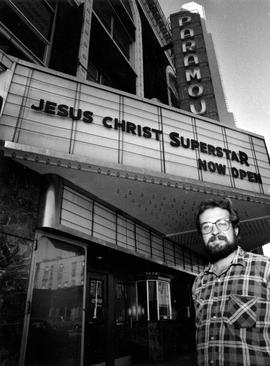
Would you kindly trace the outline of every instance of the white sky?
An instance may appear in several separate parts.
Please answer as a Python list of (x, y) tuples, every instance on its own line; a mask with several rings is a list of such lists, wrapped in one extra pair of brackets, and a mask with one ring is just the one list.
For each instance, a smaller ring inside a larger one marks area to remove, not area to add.
[[(270, 151), (270, 34), (270, 0), (197, 0), (196, 2), (204, 6), (206, 17), (207, 30), (212, 34), (224, 89), (229, 109), (234, 115), (237, 127), (264, 136), (268, 147), (268, 151)], [(171, 13), (178, 12), (183, 4), (189, 2), (186, 0), (158, 0), (167, 19)]]
[(267, 244), (263, 246), (263, 250), (265, 255), (270, 257), (270, 243)]

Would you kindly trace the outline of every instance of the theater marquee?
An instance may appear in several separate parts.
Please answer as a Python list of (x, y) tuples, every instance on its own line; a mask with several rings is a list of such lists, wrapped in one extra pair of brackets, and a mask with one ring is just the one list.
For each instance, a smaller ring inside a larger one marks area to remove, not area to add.
[(210, 120), (199, 117), (195, 118), (190, 114), (153, 102), (91, 83), (83, 83), (74, 78), (32, 65), (21, 62), (15, 68), (0, 124), (1, 139), (29, 146), (46, 149), (48, 156), (55, 151), (73, 156), (81, 156), (85, 158), (99, 160), (102, 165), (112, 164), (143, 169), (150, 174), (169, 174), (179, 178), (219, 184), (228, 187), (245, 189), (253, 192), (270, 194), (270, 183), (269, 162), (264, 138), (235, 128), (229, 128)]

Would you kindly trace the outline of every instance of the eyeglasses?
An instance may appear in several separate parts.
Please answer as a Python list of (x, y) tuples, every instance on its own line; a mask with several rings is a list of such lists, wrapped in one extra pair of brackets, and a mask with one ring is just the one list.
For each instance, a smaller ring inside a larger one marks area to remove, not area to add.
[(201, 225), (201, 232), (203, 235), (210, 234), (213, 230), (214, 225), (221, 231), (226, 231), (230, 228), (231, 222), (229, 219), (220, 219), (213, 223), (211, 222), (206, 222), (202, 224)]

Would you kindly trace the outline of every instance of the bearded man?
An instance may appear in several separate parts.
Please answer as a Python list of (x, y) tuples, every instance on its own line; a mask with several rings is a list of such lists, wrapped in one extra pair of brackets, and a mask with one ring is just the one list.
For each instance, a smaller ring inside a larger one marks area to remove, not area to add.
[(221, 366), (270, 366), (270, 258), (244, 251), (239, 245), (239, 219), (237, 211), (233, 207), (229, 198), (218, 201), (210, 199), (202, 202), (199, 207), (196, 219), (196, 226), (203, 240), (205, 248), (209, 256), (210, 263), (203, 272), (198, 275), (194, 282), (192, 291), (196, 315), (196, 337), (198, 366), (210, 365)]

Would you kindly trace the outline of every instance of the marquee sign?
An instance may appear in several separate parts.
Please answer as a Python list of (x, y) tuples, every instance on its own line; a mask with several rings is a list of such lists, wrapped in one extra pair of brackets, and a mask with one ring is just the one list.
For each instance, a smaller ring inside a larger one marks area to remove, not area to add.
[(264, 140), (262, 137), (234, 128), (229, 128), (210, 120), (194, 117), (194, 115), (185, 114), (176, 109), (91, 83), (82, 83), (75, 78), (61, 75), (34, 65), (21, 62), (16, 66), (0, 122), (0, 133), (2, 139), (30, 146), (45, 148), (48, 153), (56, 151), (74, 156), (78, 155), (90, 159), (100, 160), (101, 164), (115, 164), (147, 170), (148, 174), (170, 174), (180, 178), (219, 184), (227, 187), (244, 189), (260, 193), (270, 194), (270, 173), (268, 156)]
[(175, 57), (176, 75), (179, 87), (179, 92), (181, 104), (181, 108), (190, 111), (195, 114), (200, 115), (204, 115), (214, 119), (218, 120), (218, 114), (210, 72), (201, 23), (200, 14), (192, 13), (186, 11), (182, 11), (171, 15), (171, 20), (173, 44)]
[[(224, 157), (228, 160), (236, 162), (244, 167), (249, 167), (248, 156), (244, 151), (234, 151), (218, 146), (216, 147), (210, 144), (192, 139), (186, 138), (184, 136), (180, 136), (178, 132), (171, 132), (169, 135), (169, 142), (172, 147), (181, 147), (185, 149), (197, 150), (204, 154), (205, 154), (220, 158)], [(106, 115), (102, 120), (102, 125), (108, 129), (120, 130), (123, 132), (148, 139), (153, 139), (157, 141), (162, 141), (163, 137), (163, 131), (147, 126), (143, 126), (129, 121), (121, 120)], [(81, 121), (87, 124), (93, 122), (94, 114), (92, 111), (84, 111), (81, 109), (75, 109), (64, 104), (57, 105), (57, 103), (40, 99), (39, 104), (37, 105), (32, 104), (31, 109), (53, 115), (70, 118), (75, 121)], [(198, 169), (223, 175), (226, 175), (226, 165), (204, 159), (198, 158), (197, 163)], [(230, 175), (241, 180), (247, 179), (249, 182), (262, 184), (261, 175), (252, 171), (231, 167)]]
[(191, 16), (183, 16), (179, 18), (180, 34), (180, 38), (182, 41), (182, 51), (184, 55), (185, 76), (188, 84), (188, 95), (192, 98), (199, 98), (200, 109), (196, 109), (195, 103), (192, 100), (190, 103), (190, 111), (195, 114), (205, 114), (206, 110), (206, 103), (204, 98), (202, 97), (204, 93), (204, 88), (200, 81), (202, 79), (201, 75), (201, 71), (199, 67), (194, 67), (199, 64), (199, 59), (196, 53), (196, 42), (194, 39), (194, 32), (193, 28), (189, 27), (191, 22)]

